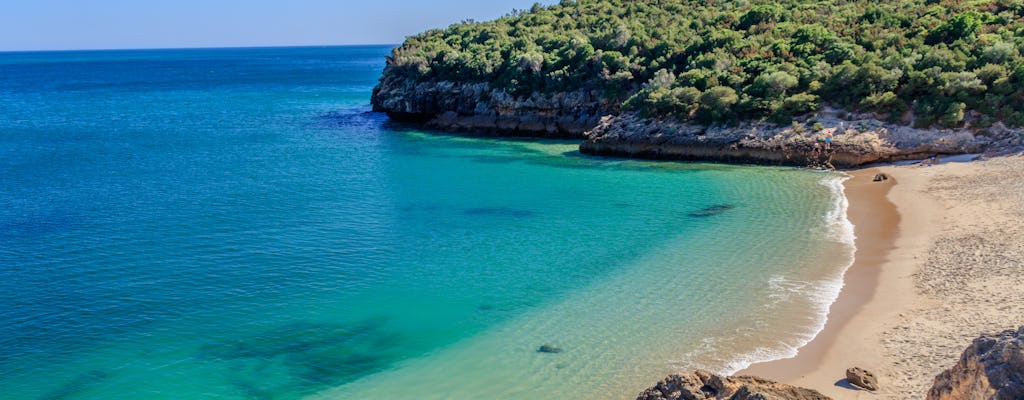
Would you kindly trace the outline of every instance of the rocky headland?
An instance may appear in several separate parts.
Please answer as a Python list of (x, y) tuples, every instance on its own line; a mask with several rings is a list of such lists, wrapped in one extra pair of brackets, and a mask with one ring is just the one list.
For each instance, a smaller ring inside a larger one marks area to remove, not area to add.
[(1024, 29), (1024, 12), (1013, 2), (953, 2), (938, 8), (930, 1), (906, 0), (885, 3), (857, 1), (825, 9), (817, 2), (702, 2), (686, 0), (633, 1), (619, 0), (567, 0), (515, 11), (491, 21), (468, 21), (410, 36), (389, 55), (383, 76), (373, 95), (373, 107), (397, 120), (419, 122), (432, 129), (479, 134), (579, 138), (583, 153), (615, 156), (769, 164), (851, 167), (868, 163), (967, 153), (1009, 152), (1021, 146), (1024, 118), (1020, 100), (1024, 94), (1024, 44), (1010, 33)]
[(597, 94), (582, 90), (549, 94), (534, 93), (525, 97), (512, 95), (502, 90), (492, 88), (486, 83), (465, 83), (448, 81), (430, 82), (419, 82), (385, 72), (380, 84), (373, 90), (372, 103), (374, 111), (385, 112), (391, 118), (398, 121), (418, 123), (432, 129), (486, 135), (582, 139), (588, 131), (594, 128), (614, 105), (600, 99)]
[(374, 91), (372, 101), (374, 111), (387, 113), (393, 120), (420, 124), (429, 129), (478, 135), (581, 139), (580, 152), (593, 155), (668, 160), (708, 161), (756, 164), (846, 168), (873, 163), (925, 158), (936, 156), (977, 153), (999, 154), (1019, 151), (1024, 143), (1024, 129), (1009, 128), (1000, 123), (983, 128), (967, 125), (957, 128), (916, 128), (900, 123), (884, 122), (879, 115), (851, 113), (827, 107), (799, 118), (787, 126), (761, 121), (745, 121), (730, 125), (703, 125), (666, 118), (658, 119), (641, 117), (638, 113), (621, 111), (616, 104), (585, 90), (544, 94), (535, 92), (527, 96), (515, 96), (503, 90), (491, 88), (487, 83), (421, 82), (386, 73)]

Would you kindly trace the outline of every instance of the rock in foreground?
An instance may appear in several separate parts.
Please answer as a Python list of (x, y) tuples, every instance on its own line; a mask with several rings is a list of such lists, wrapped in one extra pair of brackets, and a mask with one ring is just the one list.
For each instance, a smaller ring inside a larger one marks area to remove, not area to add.
[(853, 385), (871, 391), (875, 391), (879, 388), (876, 376), (872, 373), (861, 368), (854, 367), (846, 370), (847, 381)]
[(1008, 330), (995, 335), (984, 335), (973, 341), (972, 345), (967, 348), (956, 365), (937, 376), (934, 384), (928, 393), (927, 400), (1001, 400), (1024, 399), (1024, 326), (1016, 330)]
[(698, 370), (690, 373), (671, 375), (653, 387), (646, 390), (638, 396), (636, 400), (709, 400), (713, 399), (744, 400), (831, 400), (829, 398), (816, 391), (747, 376), (733, 377), (725, 377), (705, 371)]

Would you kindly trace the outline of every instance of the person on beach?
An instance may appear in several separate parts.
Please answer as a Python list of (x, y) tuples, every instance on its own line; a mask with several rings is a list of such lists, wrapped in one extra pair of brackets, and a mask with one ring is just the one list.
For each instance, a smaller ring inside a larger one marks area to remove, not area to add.
[(821, 160), (821, 152), (822, 148), (821, 143), (815, 142), (811, 150), (809, 161), (809, 167), (814, 168), (820, 168)]

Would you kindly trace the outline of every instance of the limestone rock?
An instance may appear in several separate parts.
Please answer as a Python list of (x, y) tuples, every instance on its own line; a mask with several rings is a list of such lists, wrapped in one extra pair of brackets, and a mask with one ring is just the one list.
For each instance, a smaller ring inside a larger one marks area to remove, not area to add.
[(671, 375), (653, 387), (646, 390), (638, 396), (636, 400), (795, 400), (831, 400), (817, 391), (769, 381), (755, 377), (744, 376), (736, 377), (725, 377), (705, 371), (697, 371), (688, 373)]
[[(586, 140), (579, 146), (582, 153), (594, 155), (659, 159), (687, 160), (822, 167), (852, 167), (871, 163), (921, 159), (940, 154), (961, 154), (985, 151), (995, 145), (992, 138), (966, 128), (936, 129), (919, 129), (879, 120), (866, 115), (850, 120), (840, 118), (841, 110), (824, 107), (813, 119), (821, 127), (812, 129), (804, 125), (783, 126), (757, 121), (749, 121), (727, 126), (705, 126), (668, 119), (652, 120), (631, 112), (623, 112), (601, 120), (598, 125), (586, 133)], [(834, 139), (827, 149), (822, 145), (828, 136)], [(1024, 133), (1024, 129), (1016, 128), (1015, 132)]]
[(1024, 326), (1016, 330), (1009, 330), (993, 335), (984, 335), (975, 340), (964, 352), (956, 365), (937, 376), (932, 387), (928, 393), (927, 400), (999, 400), (1024, 399)]
[(846, 377), (849, 383), (855, 386), (872, 391), (875, 391), (879, 389), (877, 378), (873, 373), (858, 367), (854, 367), (846, 370)]

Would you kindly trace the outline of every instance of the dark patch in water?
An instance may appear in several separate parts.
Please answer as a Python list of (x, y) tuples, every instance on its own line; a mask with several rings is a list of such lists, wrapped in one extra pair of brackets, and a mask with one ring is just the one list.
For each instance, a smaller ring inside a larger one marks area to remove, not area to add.
[(493, 164), (506, 164), (523, 161), (521, 159), (512, 157), (502, 156), (491, 156), (476, 155), (472, 156), (463, 157), (478, 163)]
[(692, 217), (707, 217), (724, 213), (725, 212), (734, 209), (735, 205), (725, 204), (724, 204), (707, 207), (701, 210), (689, 213), (688, 215)]
[(94, 370), (89, 372), (80, 374), (74, 379), (68, 382), (54, 390), (40, 397), (39, 400), (59, 400), (69, 398), (108, 378), (109, 374), (100, 370)]
[(494, 309), (495, 308), (494, 305), (490, 304), (481, 304), (477, 307), (479, 311), (489, 311)]
[(234, 387), (239, 391), (244, 394), (245, 398), (257, 400), (270, 400), (274, 399), (274, 394), (266, 390), (260, 388), (251, 382), (237, 379), (232, 379), (231, 382)]
[(550, 345), (541, 345), (537, 350), (538, 353), (542, 353), (555, 354), (563, 352), (563, 349)]
[(316, 116), (314, 125), (318, 127), (333, 129), (348, 128), (353, 128), (380, 129), (387, 119), (387, 114), (363, 110), (342, 110), (322, 113)]
[(496, 207), (492, 208), (469, 208), (464, 211), (465, 215), (480, 216), (510, 217), (519, 218), (524, 218), (531, 217), (535, 215), (533, 211), (503, 207)]
[(25, 216), (11, 221), (0, 221), (0, 237), (5, 236), (13, 237), (36, 236), (40, 236), (57, 233), (65, 232), (72, 229), (81, 222), (81, 218), (75, 214), (56, 213), (43, 213)]
[[(249, 398), (266, 399), (276, 398), (284, 394), (308, 394), (329, 387), (339, 386), (384, 369), (400, 358), (394, 351), (399, 341), (397, 335), (385, 329), (383, 320), (373, 320), (350, 325), (304, 323), (289, 325), (249, 337), (235, 338), (204, 346), (199, 351), (197, 358), (230, 363), (229, 367), (224, 369), (229, 375), (228, 380), (233, 383), (237, 390)], [(278, 370), (283, 366), (288, 375), (270, 374), (265, 371)]]

